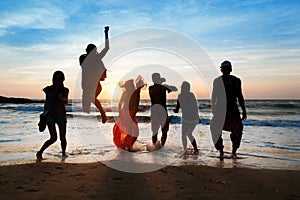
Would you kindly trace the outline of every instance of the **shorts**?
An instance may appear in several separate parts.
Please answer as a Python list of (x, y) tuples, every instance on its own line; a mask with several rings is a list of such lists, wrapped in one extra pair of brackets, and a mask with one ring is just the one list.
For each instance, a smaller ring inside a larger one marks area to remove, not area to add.
[(67, 122), (67, 120), (66, 116), (58, 117), (56, 117), (46, 116), (46, 123), (58, 123)]

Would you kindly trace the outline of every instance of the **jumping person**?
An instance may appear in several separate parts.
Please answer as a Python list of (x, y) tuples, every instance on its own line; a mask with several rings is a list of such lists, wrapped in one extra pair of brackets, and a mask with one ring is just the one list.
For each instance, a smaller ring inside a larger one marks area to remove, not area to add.
[(86, 49), (86, 54), (81, 55), (79, 59), (80, 64), (82, 68), (82, 104), (83, 112), (90, 113), (91, 103), (95, 105), (101, 113), (102, 123), (106, 123), (107, 117), (101, 103), (98, 98), (102, 90), (102, 85), (101, 87), (100, 81), (104, 81), (106, 77), (106, 72), (107, 70), (104, 65), (102, 60), (104, 56), (105, 56), (109, 49), (109, 43), (108, 34), (109, 28), (107, 25), (105, 28), (105, 46), (103, 50), (98, 54), (97, 49), (94, 44), (89, 44)]
[(140, 100), (140, 94), (141, 90), (146, 84), (141, 76), (138, 76), (136, 80), (136, 85), (134, 85), (133, 79), (127, 80), (126, 82), (118, 84), (123, 90), (121, 98), (118, 105), (119, 116), (114, 126), (113, 130), (114, 138), (114, 142), (117, 147), (130, 151), (134, 150), (133, 149), (133, 145), (137, 138), (139, 134), (138, 124), (136, 118), (136, 114), (138, 111)]

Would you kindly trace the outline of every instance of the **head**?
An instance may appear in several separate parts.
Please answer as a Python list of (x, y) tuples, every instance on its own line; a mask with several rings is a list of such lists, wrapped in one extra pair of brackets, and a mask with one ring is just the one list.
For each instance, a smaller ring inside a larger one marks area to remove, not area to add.
[(87, 54), (88, 54), (93, 51), (96, 52), (97, 51), (97, 47), (93, 44), (88, 44), (86, 50)]
[(158, 84), (160, 84), (166, 81), (166, 79), (161, 77), (159, 73), (153, 73), (152, 75), (152, 79), (153, 83)]
[(55, 71), (53, 75), (52, 81), (54, 86), (55, 85), (58, 86), (63, 85), (63, 83), (65, 79), (64, 73), (61, 71)]
[(145, 87), (146, 85), (147, 87), (147, 85), (144, 80), (142, 76), (140, 75), (139, 74), (135, 81), (136, 87), (137, 89), (141, 89)]
[(190, 92), (190, 86), (189, 82), (185, 81), (184, 80), (181, 86), (181, 91), (182, 93), (189, 92)]
[(119, 83), (119, 85), (121, 88), (126, 90), (127, 91), (134, 91), (135, 87), (134, 84), (134, 80), (132, 79), (130, 79), (128, 80), (123, 83)]
[(223, 62), (222, 62), (220, 67), (221, 71), (223, 74), (224, 75), (229, 75), (232, 71), (232, 67), (231, 62), (230, 62), (226, 60)]

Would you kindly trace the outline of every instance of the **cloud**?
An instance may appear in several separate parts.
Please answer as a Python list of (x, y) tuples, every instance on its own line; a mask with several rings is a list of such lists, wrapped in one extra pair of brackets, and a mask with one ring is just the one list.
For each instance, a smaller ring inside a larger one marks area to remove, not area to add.
[(2, 29), (0, 29), (0, 37), (5, 35), (6, 34), (6, 30)]
[(12, 27), (28, 28), (33, 29), (63, 29), (65, 26), (65, 21), (67, 18), (67, 16), (61, 9), (53, 7), (49, 9), (43, 8), (28, 8), (17, 10), (13, 12), (4, 12), (1, 14), (0, 23), (0, 27), (2, 30), (5, 29)]

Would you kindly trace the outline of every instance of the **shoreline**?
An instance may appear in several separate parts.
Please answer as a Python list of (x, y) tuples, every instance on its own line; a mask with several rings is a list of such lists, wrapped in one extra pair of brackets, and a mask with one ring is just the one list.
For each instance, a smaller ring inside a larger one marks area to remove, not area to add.
[(147, 199), (238, 199), (300, 199), (300, 194), (299, 187), (300, 171), (240, 168), (220, 168), (197, 165), (168, 166), (156, 171), (138, 174), (122, 172), (108, 167), (101, 163), (74, 164), (66, 163), (41, 162), (35, 163), (18, 165), (0, 166), (0, 173), (1, 179), (0, 183), (1, 199), (61, 199), (65, 198), (80, 199), (141, 199), (147, 197)]

